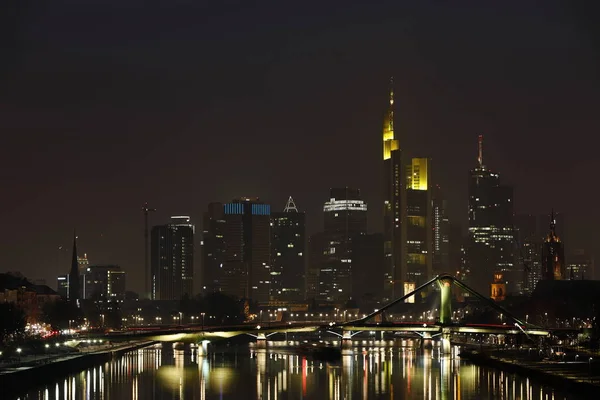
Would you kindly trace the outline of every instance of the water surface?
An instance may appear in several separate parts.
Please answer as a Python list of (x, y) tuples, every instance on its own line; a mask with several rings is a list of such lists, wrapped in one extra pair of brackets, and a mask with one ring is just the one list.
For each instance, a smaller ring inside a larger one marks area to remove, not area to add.
[(343, 351), (342, 359), (335, 363), (323, 363), (277, 346), (271, 341), (267, 348), (243, 345), (234, 347), (212, 348), (206, 356), (202, 347), (183, 346), (179, 349), (169, 344), (132, 351), (111, 362), (84, 370), (48, 385), (31, 391), (20, 399), (56, 399), (67, 400), (84, 399), (133, 400), (170, 399), (193, 400), (216, 399), (262, 399), (266, 400), (305, 399), (343, 399), (347, 400), (398, 399), (522, 399), (526, 400), (549, 399), (575, 399), (523, 377), (489, 368), (478, 367), (453, 355), (441, 356), (438, 349), (421, 349), (402, 342), (371, 342)]

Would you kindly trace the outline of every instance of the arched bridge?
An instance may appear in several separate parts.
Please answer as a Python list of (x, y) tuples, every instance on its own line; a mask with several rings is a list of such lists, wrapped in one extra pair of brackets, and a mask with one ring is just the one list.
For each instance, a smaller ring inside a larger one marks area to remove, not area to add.
[[(362, 318), (339, 324), (331, 322), (327, 324), (316, 324), (281, 322), (259, 325), (255, 323), (223, 327), (204, 327), (196, 326), (161, 328), (148, 328), (131, 331), (110, 333), (102, 337), (111, 340), (127, 340), (138, 339), (172, 342), (182, 341), (195, 342), (220, 338), (228, 338), (245, 334), (263, 340), (276, 333), (293, 333), (326, 331), (338, 336), (343, 340), (349, 340), (361, 331), (412, 332), (426, 339), (441, 336), (443, 351), (449, 351), (450, 336), (455, 333), (501, 334), (510, 335), (522, 334), (530, 338), (534, 336), (549, 336), (549, 331), (538, 326), (523, 321), (490, 299), (477, 292), (456, 278), (448, 274), (441, 274), (414, 290)], [(386, 321), (385, 314), (390, 308), (427, 289), (434, 284), (439, 287), (440, 305), (439, 320), (434, 323), (428, 322), (418, 322), (402, 323)], [(452, 322), (452, 289), (455, 285), (480, 300), (485, 304), (505, 316), (509, 323), (499, 325), (491, 324), (469, 324)]]

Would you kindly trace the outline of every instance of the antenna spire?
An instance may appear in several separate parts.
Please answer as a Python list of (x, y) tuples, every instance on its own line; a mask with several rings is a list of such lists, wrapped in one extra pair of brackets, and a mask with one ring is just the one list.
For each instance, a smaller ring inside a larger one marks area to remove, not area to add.
[(483, 135), (479, 135), (478, 138), (478, 161), (479, 167), (483, 167)]
[(288, 200), (284, 209), (284, 212), (298, 212), (298, 210), (294, 201), (292, 197), (290, 196)]
[(69, 276), (68, 296), (68, 300), (74, 303), (78, 303), (80, 299), (80, 280), (78, 259), (77, 252), (77, 236), (74, 228), (73, 234), (73, 238), (72, 261)]

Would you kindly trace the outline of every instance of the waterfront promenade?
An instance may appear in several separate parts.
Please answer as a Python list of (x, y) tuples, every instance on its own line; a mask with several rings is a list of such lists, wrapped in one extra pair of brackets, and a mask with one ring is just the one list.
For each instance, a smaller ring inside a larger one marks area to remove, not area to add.
[(0, 385), (3, 389), (3, 395), (14, 395), (57, 378), (92, 366), (101, 363), (109, 361), (127, 352), (152, 345), (153, 341), (131, 341), (126, 343), (113, 344), (109, 342), (96, 345), (88, 346), (57, 354), (28, 355), (0, 363)]

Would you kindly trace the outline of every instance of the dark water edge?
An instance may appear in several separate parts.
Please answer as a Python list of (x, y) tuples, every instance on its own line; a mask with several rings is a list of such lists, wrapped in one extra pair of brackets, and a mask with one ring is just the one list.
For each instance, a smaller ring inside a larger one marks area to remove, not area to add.
[(37, 388), (31, 386), (25, 395), (5, 397), (3, 392), (2, 399), (115, 399), (119, 400), (136, 399), (269, 399), (478, 399), (589, 399), (585, 394), (561, 390), (527, 376), (487, 366), (480, 366), (457, 357), (458, 351), (451, 356), (442, 356), (437, 349), (419, 349), (405, 343), (390, 342), (356, 347), (343, 351), (341, 361), (330, 363), (317, 361), (288, 349), (275, 346), (282, 343), (275, 342), (266, 348), (258, 348), (252, 344), (241, 343), (214, 347), (205, 356), (203, 347), (175, 346), (167, 344), (130, 351), (110, 361), (69, 374)]
[(24, 368), (14, 369), (9, 373), (0, 374), (0, 399), (9, 398), (19, 398), (28, 394), (32, 388), (42, 387), (56, 381), (83, 370), (90, 369), (124, 356), (126, 354), (136, 350), (148, 347), (148, 343), (126, 345), (122, 348), (87, 354), (66, 356), (62, 359), (52, 361), (48, 363), (41, 363), (35, 366)]

